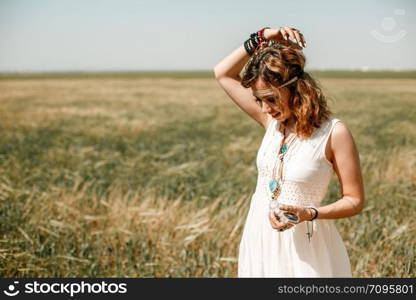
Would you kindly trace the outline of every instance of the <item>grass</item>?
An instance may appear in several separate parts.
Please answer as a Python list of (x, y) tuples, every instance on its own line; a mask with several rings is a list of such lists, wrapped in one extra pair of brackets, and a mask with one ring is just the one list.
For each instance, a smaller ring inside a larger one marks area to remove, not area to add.
[[(19, 78), (1, 77), (0, 136), (0, 272), (3, 277), (235, 277), (237, 268), (237, 250), (249, 204), (256, 182), (255, 155), (265, 131), (232, 103), (212, 78), (185, 76), (179, 79), (166, 76), (121, 76)], [(355, 277), (415, 277), (416, 145), (415, 103), (416, 87), (414, 75), (394, 78), (332, 78), (321, 76), (321, 81), (332, 100), (329, 104), (334, 114), (348, 125), (359, 148), (366, 190), (366, 203), (363, 213), (350, 218), (336, 220), (336, 224), (348, 250)], [(334, 176), (323, 204), (339, 200), (340, 187)]]

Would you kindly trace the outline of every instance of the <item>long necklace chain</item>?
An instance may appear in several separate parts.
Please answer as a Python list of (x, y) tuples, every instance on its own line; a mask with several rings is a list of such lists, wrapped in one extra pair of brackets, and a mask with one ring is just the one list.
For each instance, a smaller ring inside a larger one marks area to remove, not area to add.
[[(287, 137), (285, 128), (283, 135), (277, 154), (278, 158), (274, 166), (272, 174), (272, 178), (269, 183), (269, 188), (272, 193), (270, 203), (270, 209), (275, 210), (279, 206), (278, 197), (281, 193), (283, 181), (284, 156), (288, 153), (289, 148), (295, 140), (296, 136), (295, 134), (287, 143), (286, 141)], [(308, 230), (307, 234), (309, 242), (313, 233), (310, 233), (308, 221), (306, 221)], [(277, 181), (275, 174), (277, 162), (279, 162), (278, 176)]]
[[(295, 135), (286, 143), (287, 136), (285, 129), (283, 138), (281, 141), (277, 154), (278, 158), (275, 165), (273, 169), (272, 178), (269, 183), (269, 188), (272, 193), (270, 207), (272, 209), (278, 208), (278, 203), (277, 199), (281, 192), (283, 180), (284, 158), (290, 146), (294, 141), (296, 137)], [(276, 167), (277, 163), (279, 163), (278, 177), (277, 179), (275, 175)]]

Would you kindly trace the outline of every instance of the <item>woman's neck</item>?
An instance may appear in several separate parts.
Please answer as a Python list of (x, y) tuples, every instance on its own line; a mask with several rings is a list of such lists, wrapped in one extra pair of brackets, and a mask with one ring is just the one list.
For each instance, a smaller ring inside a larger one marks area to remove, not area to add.
[(294, 120), (295, 119), (291, 119), (286, 123), (285, 128), (285, 132), (282, 132), (282, 134), (285, 133), (287, 135), (289, 135), (296, 132), (296, 124)]

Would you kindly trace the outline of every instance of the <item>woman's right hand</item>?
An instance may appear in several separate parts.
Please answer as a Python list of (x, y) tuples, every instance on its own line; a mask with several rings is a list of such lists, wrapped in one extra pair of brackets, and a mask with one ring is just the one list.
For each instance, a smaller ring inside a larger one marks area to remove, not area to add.
[(302, 33), (298, 30), (292, 27), (281, 27), (277, 28), (268, 28), (264, 30), (264, 37), (268, 40), (273, 40), (278, 42), (278, 43), (298, 49), (302, 50), (302, 47), (306, 47), (306, 42)]
[(269, 214), (269, 218), (272, 228), (277, 229), (281, 229), (285, 230), (290, 228), (295, 225), (290, 223), (285, 223), (278, 220), (278, 218), (273, 211), (270, 211)]

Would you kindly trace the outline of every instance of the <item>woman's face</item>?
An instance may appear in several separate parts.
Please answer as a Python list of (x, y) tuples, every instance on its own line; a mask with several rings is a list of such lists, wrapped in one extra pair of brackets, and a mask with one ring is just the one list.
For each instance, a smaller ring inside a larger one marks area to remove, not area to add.
[(256, 98), (256, 102), (262, 107), (262, 111), (271, 115), (272, 117), (277, 119), (282, 122), (291, 118), (292, 114), (288, 105), (290, 94), (289, 90), (285, 87), (280, 88), (281, 98), (277, 99), (278, 95), (274, 95), (271, 91), (260, 96), (256, 96), (256, 92), (261, 92), (262, 90), (271, 89), (271, 86), (263, 81), (260, 77), (252, 84), (252, 88), (253, 94)]

